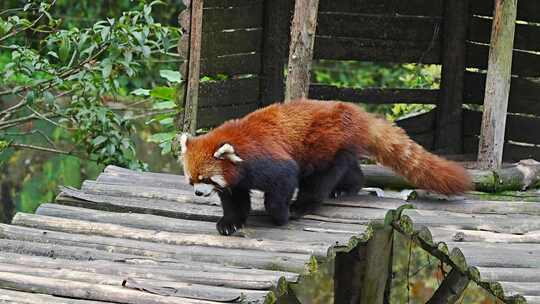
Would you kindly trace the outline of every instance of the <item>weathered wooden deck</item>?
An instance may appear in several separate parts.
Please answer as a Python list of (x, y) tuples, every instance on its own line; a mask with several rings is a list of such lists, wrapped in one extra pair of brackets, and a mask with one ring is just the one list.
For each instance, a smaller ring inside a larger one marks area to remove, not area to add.
[[(368, 195), (330, 201), (314, 215), (292, 222), (287, 227), (273, 227), (263, 213), (260, 201), (255, 199), (253, 215), (239, 237), (222, 237), (217, 234), (214, 223), (222, 214), (217, 197), (201, 198), (192, 196), (192, 190), (182, 177), (167, 174), (138, 173), (110, 165), (95, 181), (86, 181), (80, 190), (64, 188), (54, 204), (43, 204), (35, 215), (18, 213), (10, 225), (0, 224), (0, 302), (4, 303), (170, 303), (265, 302), (284, 292), (287, 282), (296, 282), (312, 256), (326, 258), (330, 246), (347, 243), (351, 236), (364, 232), (369, 222), (382, 220), (389, 209), (395, 209), (406, 202), (398, 199), (383, 199)], [(444, 241), (448, 246), (461, 248), (469, 265), (478, 267), (483, 279), (500, 281), (507, 295), (519, 293), (527, 298), (529, 303), (540, 303), (540, 202), (436, 201), (412, 200), (415, 209), (404, 211), (416, 225), (427, 225), (435, 241)]]

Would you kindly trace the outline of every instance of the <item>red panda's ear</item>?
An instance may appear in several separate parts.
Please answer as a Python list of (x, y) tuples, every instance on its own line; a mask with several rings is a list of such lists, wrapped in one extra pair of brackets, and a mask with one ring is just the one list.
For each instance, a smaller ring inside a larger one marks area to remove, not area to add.
[(187, 151), (187, 143), (190, 136), (188, 133), (183, 133), (180, 135), (176, 137), (179, 139), (177, 139), (180, 145), (180, 148), (181, 154), (185, 154)]
[(230, 144), (227, 143), (223, 144), (215, 151), (214, 156), (215, 158), (225, 160), (229, 160), (234, 163), (238, 163), (243, 161), (235, 152), (235, 151), (234, 147)]

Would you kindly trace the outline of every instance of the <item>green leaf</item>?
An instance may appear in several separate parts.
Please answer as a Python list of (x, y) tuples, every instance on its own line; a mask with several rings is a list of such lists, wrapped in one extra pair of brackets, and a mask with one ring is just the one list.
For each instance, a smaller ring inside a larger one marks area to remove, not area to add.
[(150, 142), (161, 143), (163, 142), (172, 140), (176, 135), (176, 133), (174, 132), (164, 132), (162, 133), (156, 133), (150, 136), (149, 140)]
[(164, 109), (173, 109), (177, 106), (176, 105), (173, 101), (164, 101), (166, 102), (161, 102), (154, 104), (152, 108), (155, 109), (159, 110)]
[(98, 146), (108, 140), (107, 139), (105, 136), (99, 135), (101, 136), (96, 137), (92, 142), (92, 143), (94, 146)]
[(147, 89), (138, 88), (140, 89), (138, 89), (134, 90), (130, 93), (137, 96), (150, 96), (150, 93), (151, 91)]
[(168, 117), (168, 118), (163, 119), (158, 122), (162, 125), (169, 125), (173, 124), (173, 120), (174, 121), (172, 117)]
[(35, 92), (33, 91), (29, 91), (26, 96), (26, 101), (28, 105), (32, 105), (35, 99)]
[(176, 93), (176, 89), (171, 87), (166, 87), (158, 86), (151, 90), (150, 95), (151, 96), (155, 98), (169, 100), (174, 100), (175, 98)]
[(182, 81), (180, 72), (169, 70), (160, 70), (160, 76), (166, 79), (171, 82), (175, 83), (179, 83)]

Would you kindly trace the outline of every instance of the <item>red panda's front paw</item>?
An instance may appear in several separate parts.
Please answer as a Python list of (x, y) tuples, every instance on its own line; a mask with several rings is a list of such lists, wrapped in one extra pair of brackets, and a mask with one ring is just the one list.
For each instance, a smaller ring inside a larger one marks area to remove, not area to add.
[(244, 226), (243, 222), (228, 218), (224, 217), (222, 217), (217, 223), (217, 228), (218, 232), (222, 235), (228, 236), (231, 235), (239, 229), (240, 229)]

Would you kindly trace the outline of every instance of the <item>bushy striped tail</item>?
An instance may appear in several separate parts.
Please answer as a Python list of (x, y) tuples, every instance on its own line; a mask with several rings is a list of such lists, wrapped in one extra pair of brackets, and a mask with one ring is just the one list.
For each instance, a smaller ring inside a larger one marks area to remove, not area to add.
[(377, 118), (369, 114), (366, 115), (368, 120), (367, 129), (369, 135), (366, 149), (377, 162), (392, 169), (417, 187), (447, 195), (454, 194), (459, 194), (472, 189), (472, 180), (465, 168), (455, 162), (444, 159), (427, 151), (421, 146), (408, 137), (403, 129), (383, 119)]

